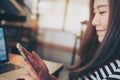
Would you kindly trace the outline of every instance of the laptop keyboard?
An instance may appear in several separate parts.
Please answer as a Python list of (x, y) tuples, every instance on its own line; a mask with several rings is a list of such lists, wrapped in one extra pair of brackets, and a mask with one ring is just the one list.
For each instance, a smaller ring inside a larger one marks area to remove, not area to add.
[(0, 65), (0, 74), (3, 73), (13, 70), (19, 69), (20, 67), (11, 63), (7, 63)]

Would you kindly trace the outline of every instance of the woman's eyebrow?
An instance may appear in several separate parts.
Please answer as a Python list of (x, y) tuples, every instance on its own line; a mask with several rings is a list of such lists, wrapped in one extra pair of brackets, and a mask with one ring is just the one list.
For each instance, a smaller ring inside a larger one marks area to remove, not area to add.
[(102, 7), (108, 7), (108, 5), (106, 4), (102, 4), (104, 5), (98, 5), (97, 7), (98, 9)]
[(106, 4), (101, 4), (103, 5), (98, 5), (96, 9), (95, 7), (94, 10), (105, 7), (105, 8), (109, 6)]

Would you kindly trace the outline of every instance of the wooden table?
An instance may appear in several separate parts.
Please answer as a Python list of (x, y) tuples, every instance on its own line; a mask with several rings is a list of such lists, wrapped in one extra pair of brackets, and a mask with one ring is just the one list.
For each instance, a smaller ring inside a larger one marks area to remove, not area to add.
[[(44, 61), (47, 66), (49, 70), (50, 74), (52, 74), (57, 77), (59, 76), (59, 72), (62, 70), (63, 66), (63, 64), (50, 61), (48, 61), (44, 60)], [(23, 65), (22, 60), (23, 60), (22, 56), (15, 54), (13, 54), (9, 53), (9, 57), (10, 61), (11, 62), (18, 65)]]

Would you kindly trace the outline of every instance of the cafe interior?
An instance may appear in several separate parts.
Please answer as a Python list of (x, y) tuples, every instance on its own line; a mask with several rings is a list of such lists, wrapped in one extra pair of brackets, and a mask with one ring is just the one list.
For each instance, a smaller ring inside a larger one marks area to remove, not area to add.
[[(16, 55), (20, 55), (20, 54), (16, 47), (16, 43), (21, 43), (21, 45), (30, 51), (34, 51), (43, 59), (49, 61), (53, 63), (59, 64), (59, 68), (50, 73), (60, 78), (60, 80), (67, 80), (68, 76), (68, 72), (65, 68), (72, 65), (76, 63), (77, 59), (78, 59), (77, 54), (79, 52), (79, 48), (80, 42), (85, 31), (89, 15), (89, 8), (88, 3), (89, 5), (89, 0), (0, 0), (0, 25), (4, 26), (5, 34), (6, 41), (8, 54)], [(55, 69), (53, 65), (52, 67)]]

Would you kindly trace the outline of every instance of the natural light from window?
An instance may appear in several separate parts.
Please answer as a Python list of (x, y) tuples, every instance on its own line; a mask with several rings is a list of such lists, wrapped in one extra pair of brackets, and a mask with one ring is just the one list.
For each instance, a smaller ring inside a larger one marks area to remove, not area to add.
[(42, 29), (53, 29), (62, 30), (74, 33), (78, 35), (80, 35), (82, 25), (81, 22), (85, 20), (88, 20), (89, 14), (88, 3), (89, 3), (88, 1), (90, 0), (41, 0), (39, 4), (39, 14), (40, 12), (39, 21), (39, 28)]

